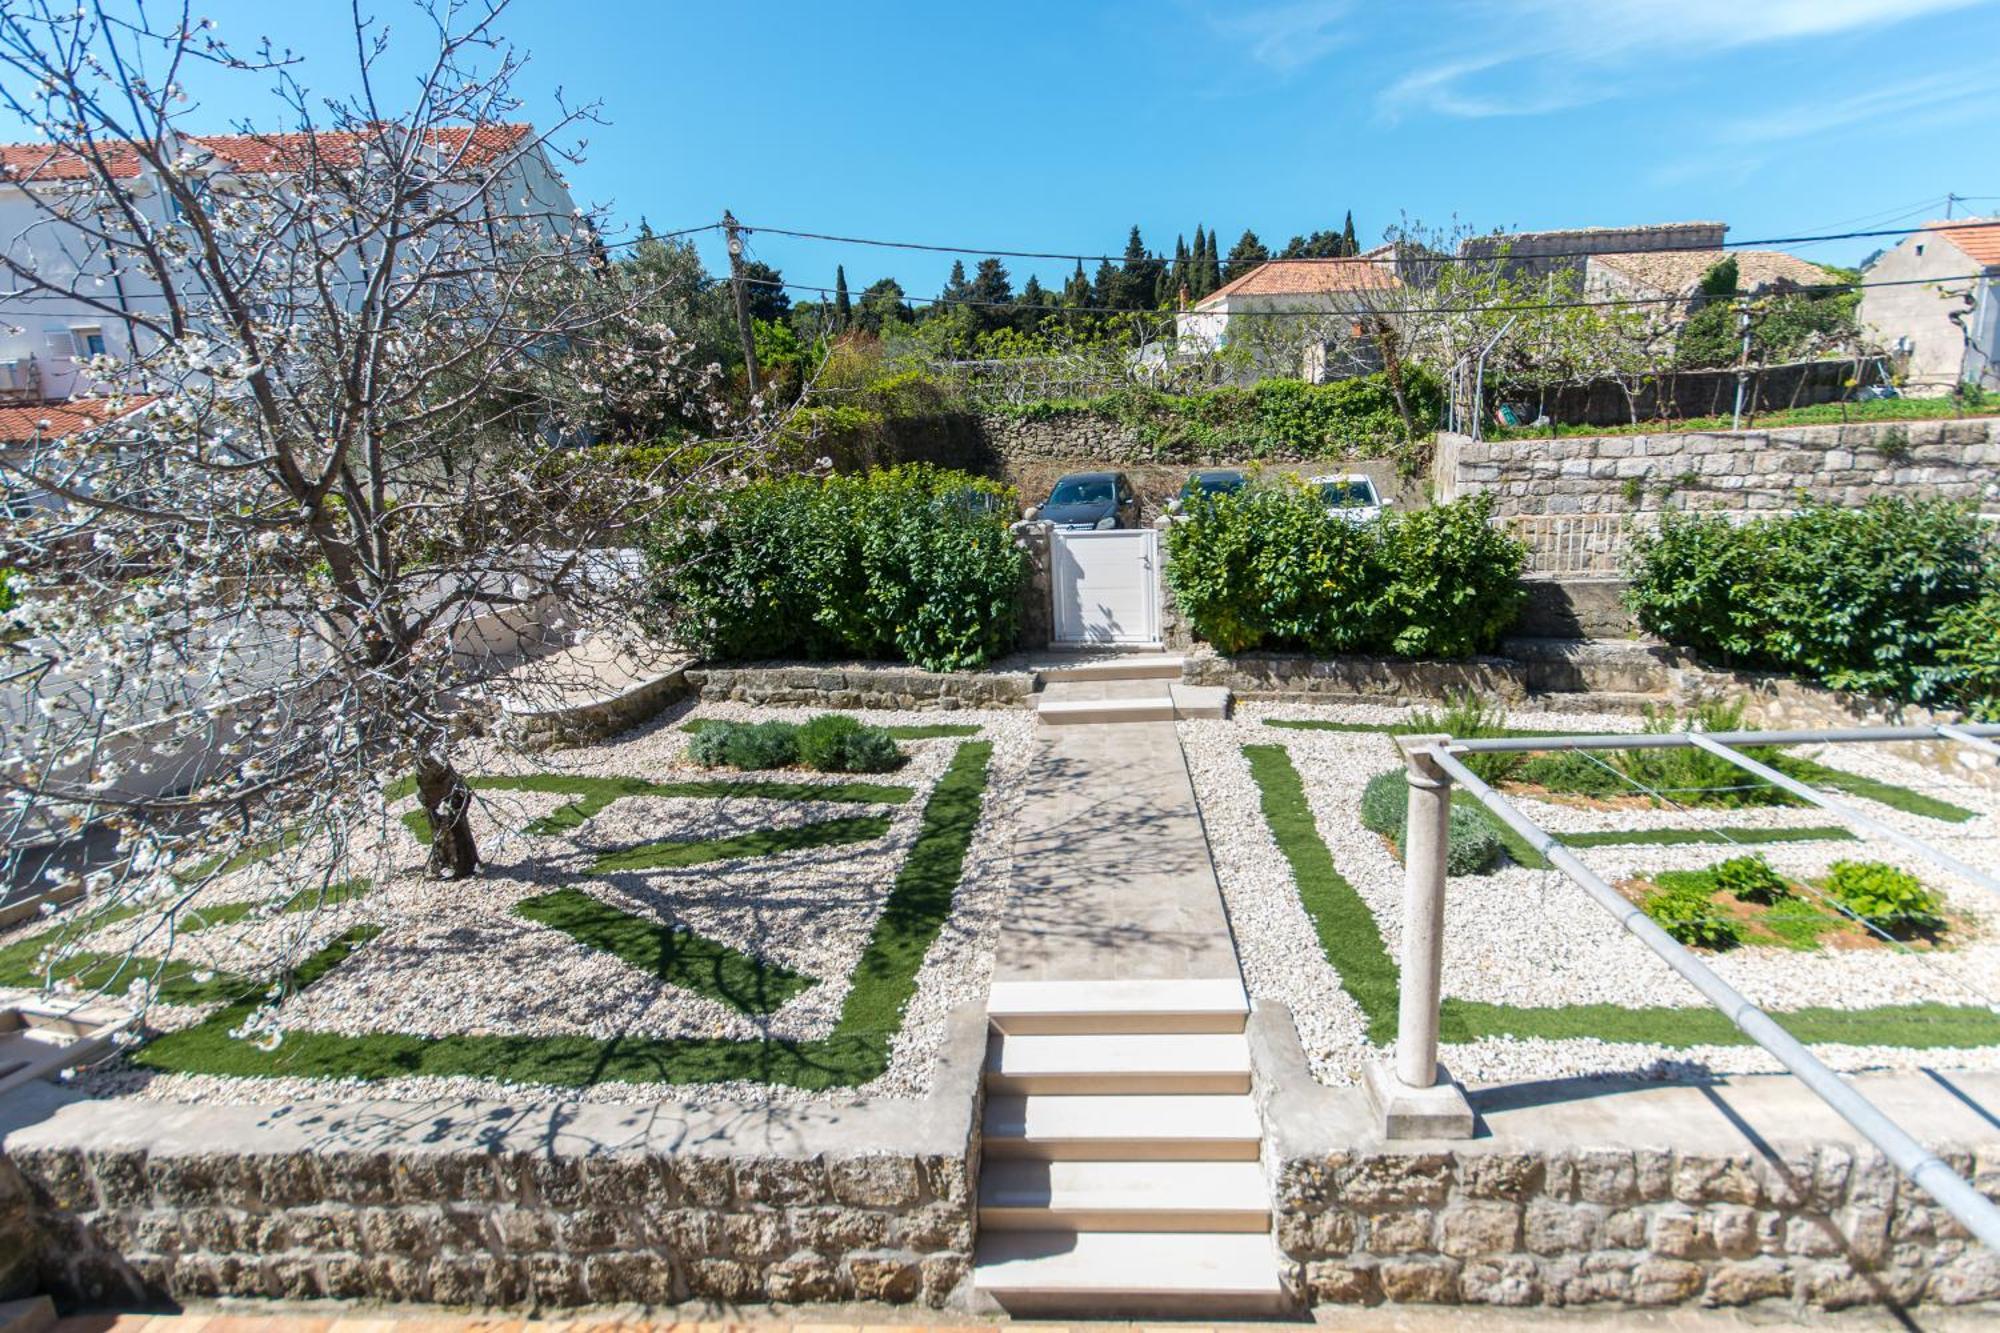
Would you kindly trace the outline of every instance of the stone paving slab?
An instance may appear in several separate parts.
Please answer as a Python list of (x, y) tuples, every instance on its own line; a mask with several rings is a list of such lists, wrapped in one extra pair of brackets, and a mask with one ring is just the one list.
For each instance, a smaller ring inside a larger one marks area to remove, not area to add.
[[(995, 980), (1090, 980), (1237, 977), (1236, 953), (1176, 729), (1170, 721), (1049, 729), (1029, 770), (1015, 841), (1016, 904), (997, 951)], [(1157, 690), (1158, 682), (1129, 682)]]

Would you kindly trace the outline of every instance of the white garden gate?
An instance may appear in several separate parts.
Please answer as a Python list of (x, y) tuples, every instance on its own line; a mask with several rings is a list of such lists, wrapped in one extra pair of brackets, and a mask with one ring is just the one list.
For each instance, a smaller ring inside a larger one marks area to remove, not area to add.
[(1153, 528), (1053, 532), (1051, 542), (1053, 638), (1057, 644), (1158, 644), (1160, 631), (1158, 533)]

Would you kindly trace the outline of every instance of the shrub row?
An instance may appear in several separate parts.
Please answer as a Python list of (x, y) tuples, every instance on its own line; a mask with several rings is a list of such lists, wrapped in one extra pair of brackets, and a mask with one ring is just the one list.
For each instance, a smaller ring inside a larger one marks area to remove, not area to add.
[(903, 660), (931, 670), (971, 669), (1013, 649), (1026, 558), (1007, 527), (1016, 503), (1012, 490), (967, 474), (914, 465), (852, 475), (767, 479), (692, 502), (662, 522), (645, 545), (652, 603), (661, 631), (675, 643), (705, 655), (740, 660), (781, 658)]
[(884, 728), (865, 726), (850, 716), (823, 713), (801, 724), (782, 721), (754, 723), (715, 722), (694, 733), (689, 742), (689, 759), (705, 767), (727, 766), (747, 770), (783, 768), (798, 764), (820, 772), (880, 773), (899, 767), (904, 759), (894, 739)]
[(1489, 651), (1515, 620), (1525, 591), (1519, 581), (1526, 549), (1491, 522), (1493, 499), (1486, 495), (1412, 512), (1388, 511), (1378, 520), (1358, 524), (1332, 517), (1315, 494), (1296, 482), (1197, 499), (1168, 533), (1168, 581), (1195, 634), (1227, 653), (1258, 649), (1449, 658)]
[(1790, 671), (1831, 686), (1920, 703), (1958, 706), (1985, 717), (2000, 717), (2000, 567), (1976, 513), (1966, 504), (1881, 497), (1853, 510), (1809, 501), (1795, 514), (1734, 525), (1719, 515), (1666, 515), (1657, 534), (1642, 534), (1633, 545), (1629, 602), (1643, 629), (1732, 665)]

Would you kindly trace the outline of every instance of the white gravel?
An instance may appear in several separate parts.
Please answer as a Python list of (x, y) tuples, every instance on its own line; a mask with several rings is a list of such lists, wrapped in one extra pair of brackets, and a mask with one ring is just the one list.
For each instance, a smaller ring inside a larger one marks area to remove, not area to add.
[[(1283, 744), (1305, 782), (1316, 823), (1338, 866), (1372, 910), (1391, 955), (1400, 954), (1403, 870), (1380, 838), (1360, 826), (1357, 803), (1368, 778), (1400, 763), (1393, 740), (1379, 734), (1264, 727), (1267, 716), (1376, 722), (1399, 719), (1402, 708), (1251, 704), (1232, 721), (1181, 724), (1251, 992), (1290, 1006), (1317, 1076), (1328, 1082), (1351, 1082), (1370, 1053), (1358, 1009), (1342, 990), (1297, 899), (1288, 865), (1264, 824), (1241, 747), (1247, 743)], [(1448, 996), (1520, 1007), (1607, 1003), (1631, 1007), (1702, 1007), (1705, 1001), (1560, 873), (1511, 867), (1491, 875), (1453, 878), (1449, 886), (1443, 986)], [(1956, 944), (1938, 953), (1744, 948), (1708, 958), (1717, 971), (1762, 1006), (1856, 1008), (1927, 1001), (1969, 1005), (2000, 994), (2000, 902), (1878, 838), (1863, 842), (1772, 844), (1757, 847), (1781, 873), (1812, 877), (1841, 857), (1883, 860), (1905, 867), (1942, 892), (1961, 922)], [(1458, 1077), (1479, 1080), (1600, 1073), (1666, 1073), (1697, 1066), (1725, 1073), (1777, 1067), (1756, 1048), (1675, 1049), (1576, 1041), (1489, 1039), (1450, 1048), (1449, 1061)], [(1968, 825), (1947, 825), (1858, 800), (1853, 803), (1977, 864), (1991, 864), (2000, 829), (2000, 797), (1887, 755), (1846, 745), (1815, 754), (1823, 762), (1919, 788), (1983, 812)], [(1671, 809), (1586, 809), (1557, 802), (1523, 801), (1524, 809), (1553, 830), (1839, 824), (1825, 812), (1805, 809), (1688, 812)], [(1725, 847), (1618, 846), (1584, 850), (1582, 859), (1614, 882), (1653, 871), (1707, 866), (1731, 853)], [(1848, 1068), (1948, 1062), (1958, 1067), (2000, 1067), (2000, 1049), (1944, 1052), (1829, 1047), (1821, 1055)], [(1509, 716), (1511, 725), (1632, 731), (1630, 717), (1521, 712)]]
[[(472, 880), (443, 882), (422, 878), (422, 848), (393, 820), (381, 839), (356, 838), (356, 851), (377, 869), (374, 891), (334, 910), (259, 918), (182, 937), (178, 948), (200, 947), (213, 966), (259, 972), (277, 956), (299, 956), (360, 921), (381, 925), (384, 933), (278, 1012), (285, 1028), (350, 1033), (372, 1032), (816, 1039), (832, 1031), (851, 977), (921, 820), (925, 798), (953, 759), (960, 738), (904, 742), (911, 759), (897, 772), (858, 779), (917, 789), (905, 805), (658, 797), (624, 797), (566, 835), (526, 836), (517, 830), (572, 799), (558, 794), (482, 789), (473, 819), (487, 867)], [(903, 712), (856, 710), (861, 720), (889, 724), (964, 723), (994, 744), (984, 809), (951, 914), (928, 954), (885, 1075), (863, 1088), (809, 1092), (751, 1084), (617, 1084), (559, 1091), (563, 1098), (632, 1103), (753, 1099), (775, 1101), (923, 1096), (950, 1010), (984, 993), (1011, 877), (1012, 823), (1033, 741), (1034, 719), (1026, 710)], [(772, 1015), (756, 1017), (644, 974), (511, 912), (520, 899), (567, 885), (628, 910), (657, 916), (808, 975), (816, 982)], [(145, 1075), (126, 1071), (92, 1076), (99, 1091), (166, 1100), (414, 1099), (521, 1096), (524, 1088), (484, 1080), (416, 1078), (378, 1082)], [(862, 815), (888, 815), (892, 826), (884, 839), (683, 868), (588, 875), (600, 852), (660, 838), (697, 839)], [(855, 779), (804, 773), (742, 774), (686, 764), (685, 708), (605, 743), (547, 756), (542, 769), (579, 774), (641, 776), (654, 781), (741, 777), (836, 783)], [(254, 867), (202, 892), (200, 901), (257, 897), (274, 875)], [(697, 710), (701, 717), (802, 719), (813, 711), (722, 705)], [(484, 773), (532, 771), (523, 756), (498, 746), (467, 768)]]

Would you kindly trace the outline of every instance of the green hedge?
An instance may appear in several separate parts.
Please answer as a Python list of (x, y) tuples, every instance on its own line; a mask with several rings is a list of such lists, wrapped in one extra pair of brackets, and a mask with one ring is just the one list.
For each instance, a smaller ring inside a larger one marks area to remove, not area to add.
[(1483, 496), (1412, 512), (1387, 511), (1378, 521), (1356, 524), (1330, 517), (1318, 498), (1296, 483), (1198, 499), (1168, 534), (1168, 581), (1195, 634), (1227, 654), (1259, 649), (1444, 658), (1465, 657), (1489, 650), (1515, 621), (1524, 592), (1519, 578), (1526, 548), (1491, 523), (1493, 500)]
[(659, 526), (646, 544), (651, 599), (666, 634), (684, 648), (722, 659), (904, 660), (932, 670), (973, 669), (1014, 648), (1019, 593), (1027, 563), (1008, 528), (1016, 500), (1009, 489), (967, 474), (914, 465), (826, 478), (799, 476), (755, 482), (684, 507)]
[[(1144, 388), (1127, 389), (1094, 398), (1040, 401), (992, 408), (996, 411), (1040, 420), (1089, 416), (1123, 423), (1158, 461), (1195, 463), (1207, 458), (1320, 457), (1372, 456), (1387, 453), (1409, 439), (1386, 377), (1379, 372), (1315, 385), (1296, 380), (1268, 379), (1249, 387), (1223, 387), (1196, 394), (1171, 394)], [(1419, 432), (1427, 432), (1441, 416), (1443, 400), (1442, 384), (1418, 366), (1405, 368), (1405, 395)]]
[(1882, 497), (1854, 509), (1807, 501), (1797, 513), (1736, 525), (1717, 515), (1666, 515), (1657, 534), (1641, 534), (1634, 544), (1628, 601), (1642, 628), (1729, 664), (1793, 672), (1835, 687), (1922, 703), (1963, 705), (1993, 714), (2000, 705), (2000, 577), (1976, 514), (1967, 504)]

